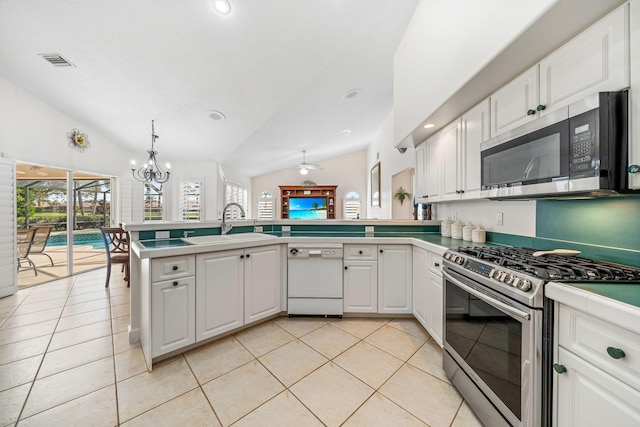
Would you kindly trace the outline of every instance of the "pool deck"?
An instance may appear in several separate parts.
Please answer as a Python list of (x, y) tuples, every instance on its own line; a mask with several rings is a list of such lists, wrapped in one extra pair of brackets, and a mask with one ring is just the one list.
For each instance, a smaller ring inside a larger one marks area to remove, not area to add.
[[(53, 268), (50, 261), (46, 256), (38, 254), (32, 254), (29, 256), (36, 266), (38, 273), (37, 277), (34, 273), (33, 269), (27, 262), (23, 262), (21, 267), (18, 272), (18, 288), (22, 288), (40, 284), (68, 276), (67, 245), (59, 246), (47, 246), (44, 252), (50, 255), (54, 262)], [(105, 249), (95, 249), (89, 245), (74, 245), (73, 264), (73, 273), (75, 274), (103, 267), (106, 265), (106, 258)], [(118, 274), (114, 270), (113, 275)], [(122, 266), (118, 265), (117, 270)]]

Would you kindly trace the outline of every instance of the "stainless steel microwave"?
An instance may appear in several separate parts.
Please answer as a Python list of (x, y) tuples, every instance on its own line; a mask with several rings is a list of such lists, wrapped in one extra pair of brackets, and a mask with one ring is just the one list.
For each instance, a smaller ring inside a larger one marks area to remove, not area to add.
[(481, 193), (483, 197), (496, 199), (607, 195), (626, 191), (628, 187), (628, 91), (614, 92), (601, 92), (542, 117), (488, 141), (481, 146)]

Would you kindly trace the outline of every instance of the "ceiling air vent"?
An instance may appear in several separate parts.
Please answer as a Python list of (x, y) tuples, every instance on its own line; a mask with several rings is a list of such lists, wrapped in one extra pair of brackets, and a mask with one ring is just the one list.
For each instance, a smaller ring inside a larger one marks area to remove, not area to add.
[(56, 53), (51, 53), (53, 54), (40, 54), (43, 58), (54, 66), (57, 67), (75, 67), (75, 65), (74, 65), (66, 59), (60, 54)]

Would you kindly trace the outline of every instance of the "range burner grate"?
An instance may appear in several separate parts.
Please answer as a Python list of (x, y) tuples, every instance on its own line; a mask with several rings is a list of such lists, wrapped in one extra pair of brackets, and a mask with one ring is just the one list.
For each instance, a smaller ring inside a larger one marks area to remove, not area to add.
[(459, 247), (456, 251), (485, 261), (540, 278), (547, 280), (566, 281), (605, 281), (640, 282), (640, 269), (622, 265), (575, 256), (544, 255), (539, 257), (534, 257), (533, 253), (537, 250), (529, 248), (475, 247)]

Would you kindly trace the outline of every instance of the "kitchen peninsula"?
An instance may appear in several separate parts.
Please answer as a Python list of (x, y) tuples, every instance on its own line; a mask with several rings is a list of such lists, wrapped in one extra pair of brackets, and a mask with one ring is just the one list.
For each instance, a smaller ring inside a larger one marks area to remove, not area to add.
[[(251, 324), (286, 312), (287, 258), (286, 244), (293, 242), (303, 244), (323, 242), (372, 249), (379, 256), (383, 247), (403, 249), (409, 270), (405, 284), (388, 283), (390, 298), (404, 298), (405, 313), (417, 312), (419, 322), (426, 311), (426, 290), (414, 288), (435, 285), (441, 302), (441, 257), (446, 249), (463, 244), (461, 240), (440, 237), (438, 221), (333, 221), (289, 221), (237, 221), (229, 234), (221, 236), (218, 222), (187, 223), (174, 222), (126, 224), (124, 228), (131, 233), (131, 323), (129, 329), (129, 341), (140, 341), (150, 370), (154, 358), (165, 357), (227, 334)], [(214, 281), (217, 288), (214, 296), (209, 288)], [(442, 332), (425, 326), (435, 336)], [(253, 276), (259, 278), (260, 286), (251, 280)], [(416, 292), (425, 298), (411, 298)], [(215, 305), (218, 311), (211, 309), (210, 304)], [(400, 294), (393, 296), (394, 288)]]

